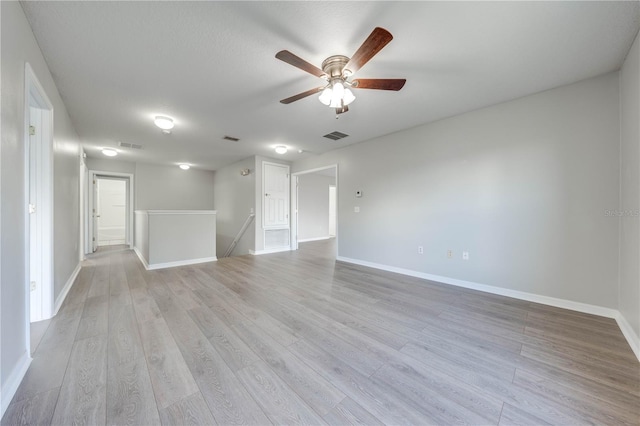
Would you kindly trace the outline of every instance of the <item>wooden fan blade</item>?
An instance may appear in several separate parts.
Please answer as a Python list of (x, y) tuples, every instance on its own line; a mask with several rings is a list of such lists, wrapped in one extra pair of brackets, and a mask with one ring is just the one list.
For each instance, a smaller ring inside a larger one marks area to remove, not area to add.
[(276, 58), (281, 60), (302, 70), (318, 77), (322, 77), (326, 75), (322, 70), (290, 52), (286, 50), (282, 50), (275, 55)]
[(406, 83), (406, 79), (357, 79), (352, 82), (354, 88), (361, 89), (369, 89), (400, 91)]
[(298, 94), (282, 100), (280, 102), (284, 104), (288, 104), (309, 96), (317, 93), (323, 89), (322, 87), (318, 87)]
[(348, 70), (352, 75), (356, 72), (363, 66), (384, 47), (393, 39), (393, 36), (386, 30), (377, 26), (351, 58), (344, 68), (344, 70)]

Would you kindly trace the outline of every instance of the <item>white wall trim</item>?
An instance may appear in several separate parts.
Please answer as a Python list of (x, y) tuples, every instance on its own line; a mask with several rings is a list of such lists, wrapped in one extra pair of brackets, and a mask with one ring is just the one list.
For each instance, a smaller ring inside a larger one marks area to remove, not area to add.
[(146, 270), (154, 270), (174, 267), (190, 265), (211, 262), (217, 261), (218, 260), (216, 256), (210, 257), (170, 262), (161, 263), (153, 264), (148, 264), (147, 262), (137, 248), (134, 247), (134, 251), (143, 264)]
[(330, 236), (325, 236), (323, 237), (317, 237), (304, 239), (300, 239), (299, 238), (298, 243), (309, 242), (314, 241), (327, 240), (333, 238)]
[(298, 233), (298, 193), (297, 189), (298, 177), (301, 175), (315, 173), (330, 169), (335, 169), (335, 181), (336, 195), (336, 235), (334, 236), (336, 240), (336, 253), (338, 253), (339, 246), (338, 233), (339, 207), (339, 189), (338, 185), (339, 179), (339, 167), (338, 163), (332, 164), (315, 168), (291, 173), (292, 183), (295, 183), (289, 186), (291, 191), (290, 200), (290, 215), (291, 219), (290, 248), (292, 250), (298, 250), (298, 242), (305, 242), (297, 239)]
[(133, 249), (139, 259), (147, 271), (148, 269), (149, 271), (149, 265), (143, 255), (138, 249), (139, 248), (135, 247)]
[(28, 351), (25, 352), (3, 384), (0, 392), (2, 396), (1, 400), (0, 415), (0, 419), (4, 415), (8, 407), (24, 377), (31, 363), (32, 359), (28, 354)]
[(291, 250), (289, 246), (285, 247), (277, 248), (270, 249), (260, 250), (249, 250), (250, 255), (259, 255), (275, 253), (289, 251)]
[(636, 334), (631, 326), (624, 316), (617, 310), (617, 316), (616, 314), (615, 319), (620, 329), (639, 361), (640, 361), (640, 337)]
[(62, 290), (56, 299), (54, 307), (54, 311), (53, 315), (55, 316), (58, 312), (67, 296), (75, 281), (81, 269), (81, 265), (82, 264), (78, 263)]
[(216, 215), (218, 211), (214, 210), (150, 210), (144, 211), (136, 210), (136, 213), (140, 213), (150, 215)]
[(623, 334), (639, 361), (640, 361), (640, 341), (627, 321), (618, 310), (569, 300), (546, 296), (493, 286), (437, 275), (371, 262), (340, 256), (336, 260), (344, 262), (373, 268), (442, 283), (508, 297), (589, 314), (615, 319)]

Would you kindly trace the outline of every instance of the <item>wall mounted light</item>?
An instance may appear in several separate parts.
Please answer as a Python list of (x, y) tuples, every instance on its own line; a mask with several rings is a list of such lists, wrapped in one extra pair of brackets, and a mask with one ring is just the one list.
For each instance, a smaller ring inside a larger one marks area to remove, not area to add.
[(102, 149), (102, 151), (103, 155), (111, 157), (118, 155), (118, 153), (117, 151), (113, 149), (109, 149), (105, 148), (106, 149)]
[(248, 176), (250, 173), (250, 169), (242, 169), (240, 172), (241, 176)]
[(191, 166), (188, 164), (180, 164), (179, 167), (183, 170), (189, 170)]
[(288, 150), (286, 146), (280, 145), (275, 147), (275, 152), (279, 154), (283, 154), (287, 153)]
[(161, 116), (156, 116), (154, 120), (154, 124), (158, 127), (163, 130), (171, 130), (174, 126), (174, 124), (173, 119), (169, 118), (171, 117)]

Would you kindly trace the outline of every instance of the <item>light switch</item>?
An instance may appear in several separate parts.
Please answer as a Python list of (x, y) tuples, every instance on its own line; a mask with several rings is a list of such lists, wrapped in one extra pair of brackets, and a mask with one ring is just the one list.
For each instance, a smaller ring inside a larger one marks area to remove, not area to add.
[(362, 192), (361, 190), (357, 190), (355, 194), (355, 195), (357, 198), (361, 198), (362, 196)]

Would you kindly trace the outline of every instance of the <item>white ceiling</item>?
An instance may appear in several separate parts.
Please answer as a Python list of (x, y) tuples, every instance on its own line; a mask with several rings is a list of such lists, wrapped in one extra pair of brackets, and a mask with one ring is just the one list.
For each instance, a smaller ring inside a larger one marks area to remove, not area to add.
[[(283, 157), (290, 161), (576, 81), (619, 69), (640, 25), (640, 2), (170, 2), (28, 2), (21, 3), (88, 155), (99, 156), (100, 147), (117, 147), (118, 141), (144, 145), (142, 150), (121, 149), (117, 159), (165, 164), (188, 162), (199, 168), (212, 170), (255, 154), (273, 156), (273, 146), (283, 144), (293, 149)], [(355, 75), (361, 78), (407, 78), (407, 83), (400, 92), (357, 90), (350, 111), (336, 120), (334, 112), (312, 96), (285, 106), (279, 100), (321, 85), (321, 80), (274, 58), (276, 52), (286, 49), (319, 67), (324, 58), (335, 54), (352, 55), (376, 25), (391, 31), (395, 39)], [(177, 123), (172, 135), (164, 136), (152, 123), (153, 115), (170, 115)], [(336, 130), (351, 136), (335, 142), (321, 136)], [(225, 134), (240, 138), (239, 142), (223, 141)]]

